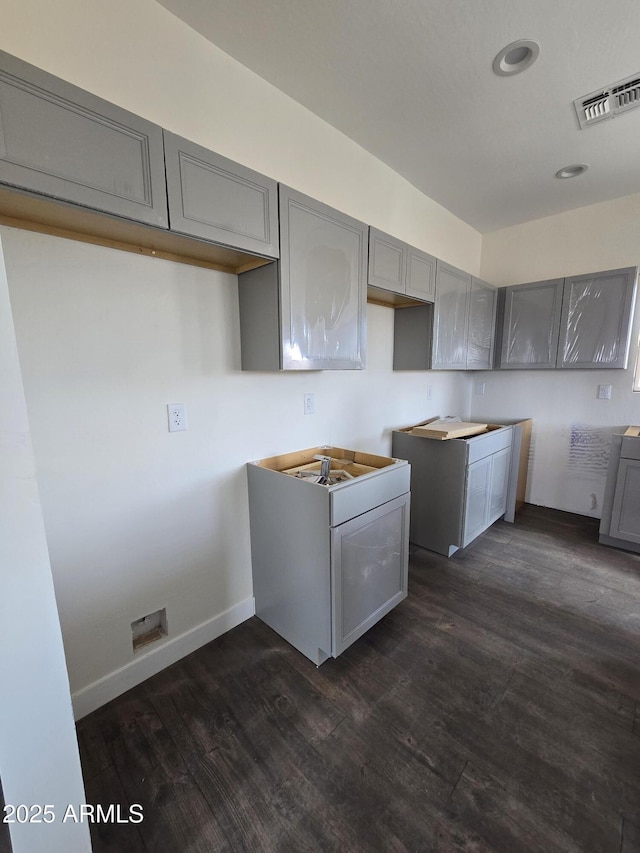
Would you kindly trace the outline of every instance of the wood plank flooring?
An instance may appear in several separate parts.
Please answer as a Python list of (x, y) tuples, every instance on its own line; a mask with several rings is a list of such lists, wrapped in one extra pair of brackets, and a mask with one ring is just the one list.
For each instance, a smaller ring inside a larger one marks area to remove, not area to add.
[(133, 802), (144, 806), (142, 824), (93, 824), (94, 851), (177, 853), (224, 851), (450, 851), (512, 853), (629, 853), (640, 850), (640, 556), (597, 545), (598, 521), (526, 505), (513, 525), (500, 522), (451, 559), (412, 547), (409, 597), (343, 655), (317, 668), (254, 618), (77, 723), (88, 802), (119, 805), (124, 816)]

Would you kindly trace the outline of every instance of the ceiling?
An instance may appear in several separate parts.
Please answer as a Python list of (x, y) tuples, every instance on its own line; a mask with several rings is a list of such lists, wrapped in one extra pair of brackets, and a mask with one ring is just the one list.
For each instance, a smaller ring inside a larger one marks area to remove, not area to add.
[[(227, 53), (334, 126), (407, 179), (413, 185), (482, 233), (640, 191), (640, 108), (580, 131), (572, 101), (640, 71), (640, 2), (636, 0), (442, 0), (158, 0), (161, 4)], [(491, 69), (495, 54), (508, 43), (525, 38), (539, 42), (540, 58), (528, 70), (510, 77), (497, 76)], [(561, 181), (554, 176), (561, 167), (585, 162), (590, 169), (581, 176)]]

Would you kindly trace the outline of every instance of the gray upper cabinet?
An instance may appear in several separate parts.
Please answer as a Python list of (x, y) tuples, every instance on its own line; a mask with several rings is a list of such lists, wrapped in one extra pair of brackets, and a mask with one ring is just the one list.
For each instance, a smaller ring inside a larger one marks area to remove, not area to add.
[(368, 285), (401, 294), (406, 293), (406, 248), (403, 242), (370, 226), (369, 232)]
[(352, 218), (296, 191), (279, 185), (280, 261), (239, 275), (242, 370), (285, 370), (362, 369), (365, 364), (366, 322), (367, 226)]
[(171, 133), (164, 131), (164, 139), (170, 226), (173, 231), (269, 257), (278, 257), (279, 252), (277, 196), (277, 185), (275, 181)]
[(374, 288), (411, 297), (417, 301), (434, 302), (435, 286), (436, 259), (427, 253), (413, 247), (396, 238), (370, 226), (369, 238), (368, 285)]
[(493, 356), (496, 320), (497, 296), (497, 289), (491, 285), (472, 276), (470, 295), (469, 312), (467, 355), (466, 369), (484, 370), (491, 369), (493, 365)]
[(427, 253), (408, 245), (407, 255), (406, 295), (429, 302), (434, 302), (435, 296), (436, 259)]
[(160, 127), (38, 69), (4, 52), (0, 52), (0, 182), (17, 188), (163, 228), (168, 227), (162, 132)]
[(636, 267), (507, 287), (501, 297), (503, 301), (502, 340), (500, 355), (500, 369), (607, 368), (624, 368), (627, 364), (635, 295), (637, 272)]
[(557, 363), (558, 368), (626, 368), (629, 349), (637, 268), (633, 267), (590, 275), (583, 275), (565, 279)]
[(564, 279), (551, 280), (507, 287), (501, 295), (504, 299), (504, 310), (500, 369), (554, 369), (556, 364)]
[(471, 288), (471, 275), (438, 260), (436, 276), (436, 296), (434, 320), (432, 369), (466, 369), (470, 294)]
[(496, 322), (497, 288), (438, 260), (436, 267), (436, 305), (413, 306), (396, 309), (394, 319), (394, 370), (417, 370), (436, 369), (459, 370), (486, 370), (492, 368)]

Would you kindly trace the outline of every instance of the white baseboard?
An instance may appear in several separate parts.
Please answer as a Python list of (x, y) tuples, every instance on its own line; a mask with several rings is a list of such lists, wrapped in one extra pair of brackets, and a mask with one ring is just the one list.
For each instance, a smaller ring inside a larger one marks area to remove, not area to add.
[(80, 719), (138, 684), (245, 621), (255, 614), (255, 599), (251, 597), (177, 637), (165, 641), (157, 647), (137, 656), (128, 664), (71, 695), (75, 720)]

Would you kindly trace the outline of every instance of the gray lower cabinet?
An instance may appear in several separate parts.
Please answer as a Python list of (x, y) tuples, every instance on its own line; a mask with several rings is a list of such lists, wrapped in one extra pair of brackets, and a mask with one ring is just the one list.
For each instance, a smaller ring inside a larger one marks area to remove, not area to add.
[(279, 256), (277, 185), (275, 181), (165, 130), (164, 141), (170, 226), (173, 231), (273, 258)]
[(500, 319), (501, 335), (499, 358), (501, 369), (608, 368), (624, 368), (627, 364), (638, 268), (623, 269), (507, 287), (501, 293)]
[[(256, 615), (317, 665), (340, 654), (407, 596), (410, 495), (410, 467), (405, 461), (335, 448), (314, 448), (247, 464), (251, 537), (252, 568)], [(317, 453), (334, 456), (342, 467), (354, 474), (354, 478), (326, 486), (297, 477), (286, 471), (301, 467), (307, 469)], [(344, 463), (345, 454), (355, 461), (352, 465)]]
[(155, 226), (168, 227), (162, 132), (161, 128), (125, 110), (86, 92), (8, 54), (0, 51), (0, 182), (6, 185)]
[(628, 427), (626, 434), (616, 434), (612, 436), (611, 452), (605, 492), (599, 537), (601, 543), (618, 547), (640, 553), (640, 427)]
[(369, 238), (368, 285), (376, 291), (380, 290), (408, 296), (414, 299), (427, 302), (433, 302), (435, 293), (435, 280), (436, 258), (400, 240), (370, 226)]
[(393, 431), (392, 454), (410, 462), (412, 474), (412, 503), (410, 533), (411, 542), (449, 557), (459, 549), (465, 547), (506, 512), (512, 468), (513, 426), (497, 426), (485, 433), (467, 438), (450, 439), (441, 441), (411, 434), (411, 429)]
[(280, 260), (239, 275), (239, 294), (242, 370), (270, 370), (362, 369), (365, 365), (367, 245), (367, 226), (352, 218), (296, 191), (279, 185)]

